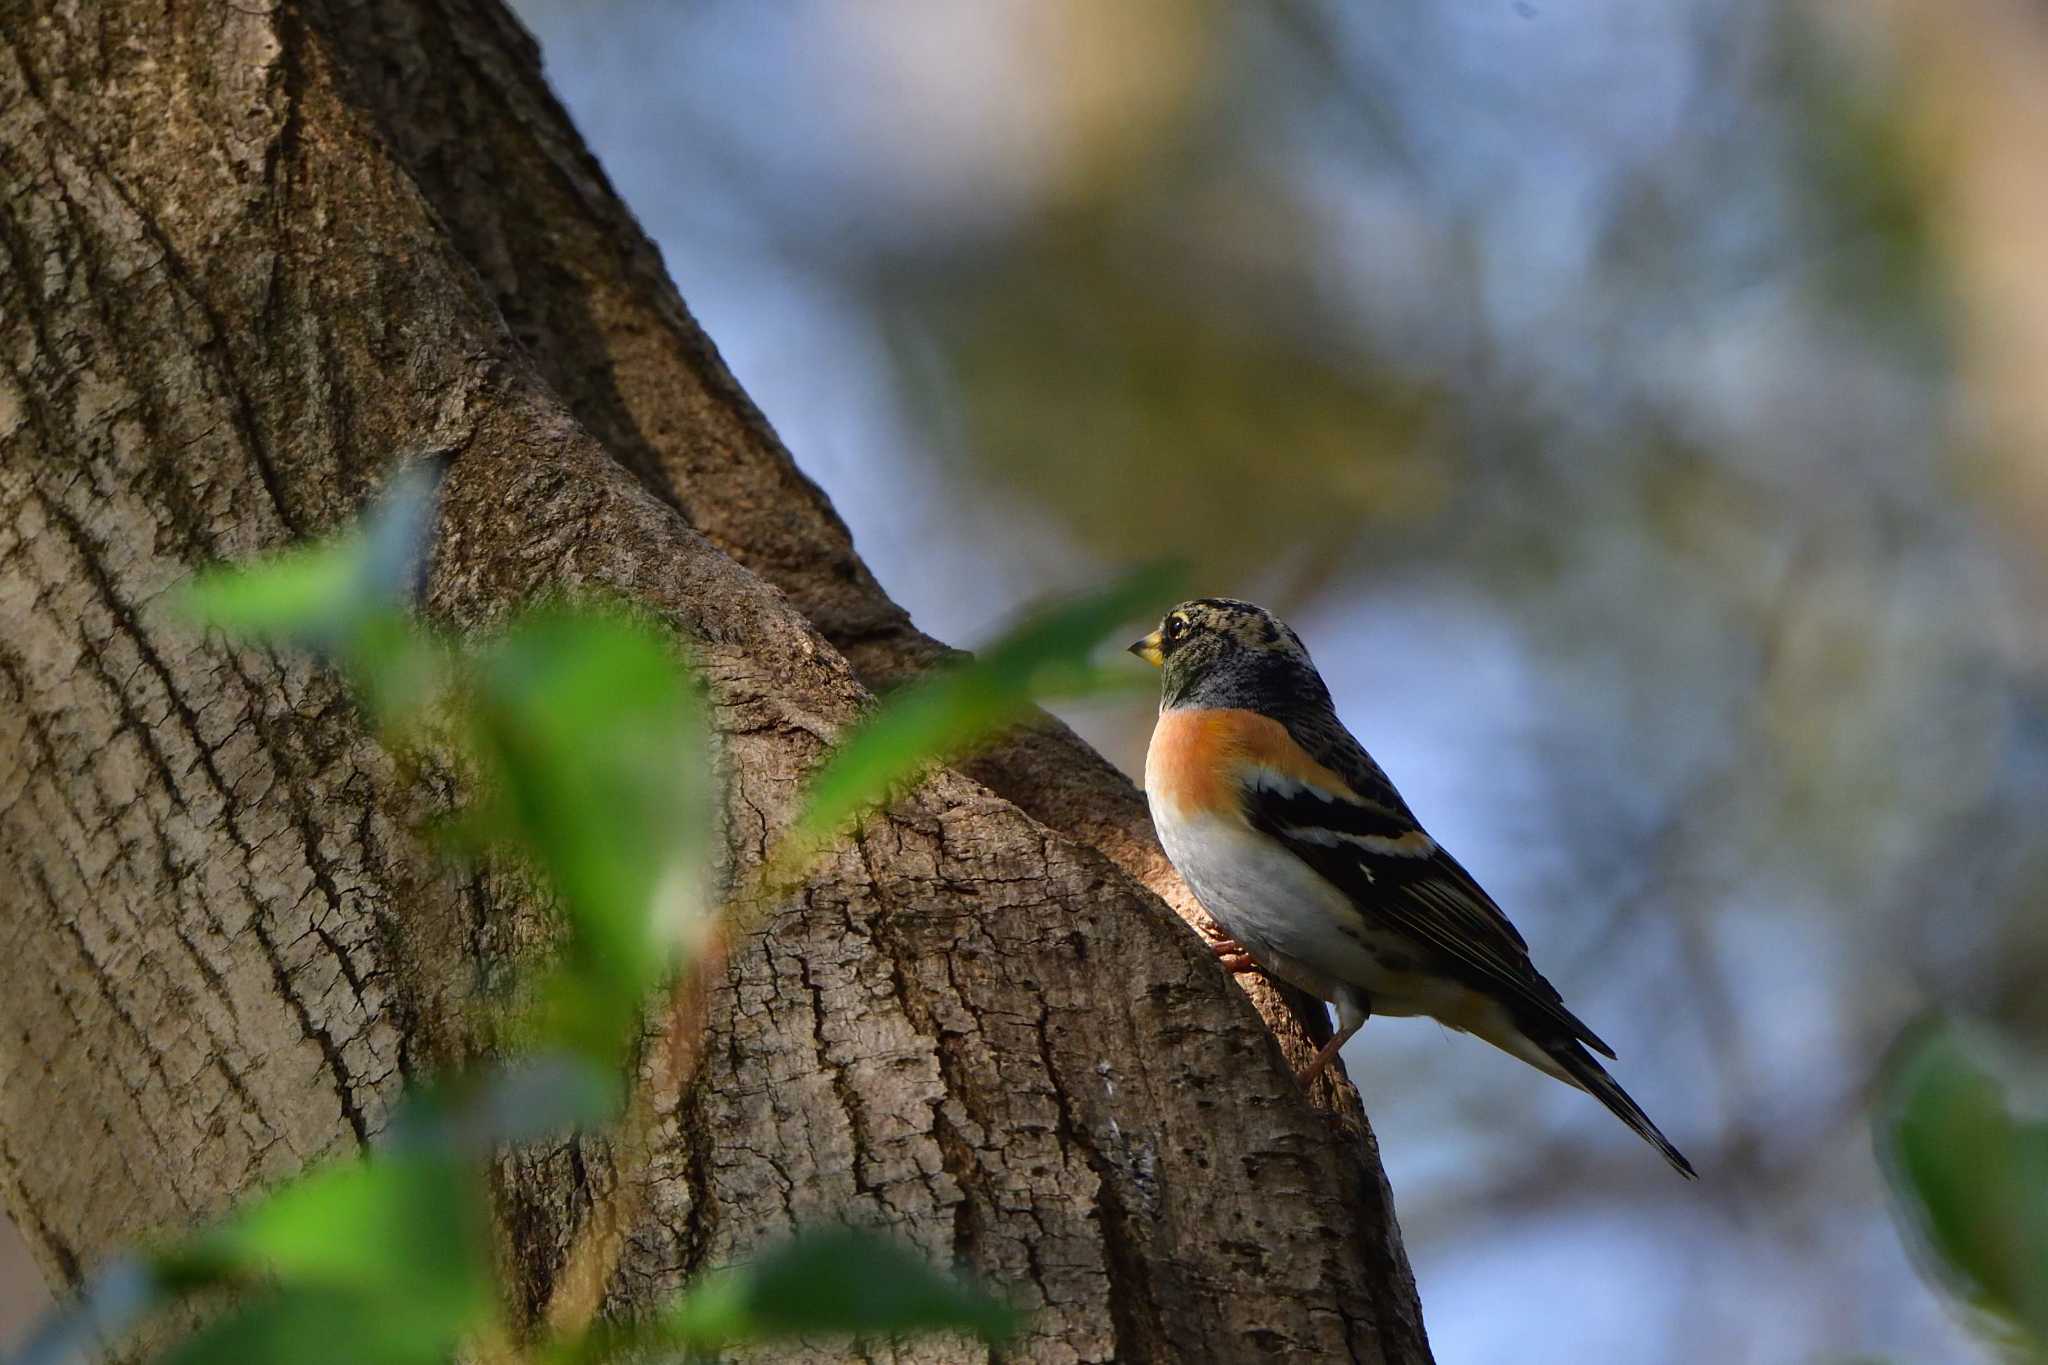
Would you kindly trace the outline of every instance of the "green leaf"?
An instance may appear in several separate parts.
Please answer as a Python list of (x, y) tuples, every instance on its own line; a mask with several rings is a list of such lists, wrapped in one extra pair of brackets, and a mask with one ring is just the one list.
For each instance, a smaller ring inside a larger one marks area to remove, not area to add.
[(614, 1056), (636, 1024), (646, 993), (709, 928), (708, 759), (696, 697), (666, 637), (618, 612), (548, 608), (523, 618), (481, 654), (472, 706), (474, 748), (487, 773), (487, 798), (477, 812), (477, 828), (526, 851), (555, 886), (569, 932), (553, 974), (542, 989), (544, 1035), (594, 1057)]
[(366, 615), (337, 651), (367, 712), (384, 728), (386, 743), (407, 738), (407, 732), (447, 693), (452, 670), (448, 652), (438, 639), (418, 627), (410, 618), (393, 611)]
[(399, 472), (366, 514), (359, 530), (197, 576), (180, 594), (184, 614), (238, 637), (270, 640), (310, 650), (345, 668), (368, 710), (389, 732), (402, 731), (444, 692), (449, 669), (441, 647), (409, 619), (406, 609), (421, 568), (434, 501), (436, 474), (417, 464)]
[(500, 1146), (614, 1118), (621, 1100), (618, 1077), (578, 1057), (557, 1053), (519, 1059), (409, 1095), (386, 1130), (377, 1157), (318, 1168), (230, 1216), (219, 1225), (153, 1255), (126, 1255), (96, 1270), (79, 1298), (47, 1316), (14, 1365), (63, 1365), (104, 1355), (139, 1319), (173, 1298), (226, 1285), (253, 1296), (180, 1347), (171, 1357), (180, 1361), (311, 1360), (445, 1361), (453, 1344), (481, 1324), (493, 1305), (485, 1192), (474, 1162), (488, 1159)]
[(1960, 1297), (2032, 1339), (2034, 1350), (2048, 1349), (2048, 1122), (2016, 1114), (2001, 1072), (1999, 1051), (1983, 1037), (1937, 1020), (1910, 1029), (1889, 1059), (1878, 1123), (1879, 1152), (1911, 1241), (1932, 1273)]
[(200, 575), (182, 591), (182, 607), (189, 616), (238, 636), (278, 639), (325, 648), (346, 635), (374, 604), (368, 597), (366, 538), (359, 532), (270, 555), (248, 564), (216, 569)]
[(367, 511), (360, 529), (317, 543), (286, 550), (244, 565), (220, 568), (200, 575), (182, 592), (185, 613), (236, 635), (296, 643), (328, 653), (344, 647), (373, 619), (400, 614), (418, 577), (431, 520), (438, 471), (418, 462), (400, 470)]
[(163, 1279), (188, 1286), (211, 1282), (273, 1282), (285, 1288), (373, 1301), (414, 1335), (452, 1343), (492, 1309), (487, 1212), (478, 1175), (445, 1152), (417, 1152), (337, 1163), (306, 1174), (155, 1260)]
[(164, 1365), (447, 1365), (457, 1340), (418, 1317), (404, 1301), (319, 1290), (291, 1290), (263, 1295), (209, 1323), (160, 1357)]
[(1177, 573), (1158, 567), (1135, 572), (1109, 588), (1033, 614), (970, 660), (942, 668), (893, 694), (833, 752), (813, 781), (791, 837), (799, 852), (830, 838), (854, 815), (881, 801), (933, 761), (956, 755), (1017, 720), (1035, 701), (1153, 684), (1149, 675), (1134, 668), (1097, 669), (1090, 657), (1110, 631), (1171, 601)]
[(965, 1332), (995, 1343), (1009, 1339), (1020, 1325), (1020, 1314), (981, 1289), (933, 1268), (926, 1260), (892, 1240), (844, 1227), (807, 1232), (750, 1262), (705, 1276), (666, 1311), (635, 1328), (597, 1332), (586, 1345), (558, 1353), (556, 1359), (586, 1362), (653, 1350), (718, 1351), (734, 1345), (790, 1337), (893, 1336), (925, 1332)]

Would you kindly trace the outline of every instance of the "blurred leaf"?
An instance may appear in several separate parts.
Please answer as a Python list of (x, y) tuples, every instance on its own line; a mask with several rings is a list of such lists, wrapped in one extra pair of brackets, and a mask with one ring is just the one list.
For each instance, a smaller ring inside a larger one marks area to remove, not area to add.
[(317, 1290), (291, 1290), (263, 1296), (214, 1320), (158, 1358), (167, 1365), (446, 1365), (456, 1341), (418, 1318), (402, 1300)]
[(486, 1320), (495, 1305), (488, 1249), (488, 1216), (478, 1175), (446, 1154), (436, 1152), (347, 1162), (312, 1172), (159, 1259), (166, 1275), (193, 1284), (208, 1280), (276, 1284), (279, 1293), (262, 1295), (205, 1328), (173, 1353), (179, 1362), (346, 1360), (405, 1362), (440, 1360)]
[(470, 1157), (486, 1157), (502, 1144), (526, 1142), (576, 1129), (593, 1129), (616, 1118), (623, 1098), (620, 1078), (615, 1071), (599, 1068), (583, 1055), (557, 1052), (514, 1058), (472, 1077), (440, 1082), (425, 1094), (408, 1095), (383, 1136), (385, 1149), (395, 1152), (437, 1151)]
[(248, 563), (204, 572), (184, 589), (181, 602), (186, 613), (232, 634), (294, 643), (326, 653), (345, 649), (370, 622), (402, 614), (418, 576), (430, 527), (438, 471), (417, 462), (399, 471), (365, 513), (361, 528), (314, 544), (292, 548)]
[(436, 498), (446, 465), (438, 461), (415, 460), (398, 469), (372, 504), (365, 518), (365, 546), (363, 568), (366, 590), (373, 599), (388, 603), (408, 603), (420, 588), (433, 526)]
[(484, 1193), (473, 1171), (444, 1152), (420, 1152), (343, 1162), (308, 1173), (158, 1259), (161, 1274), (181, 1282), (274, 1280), (285, 1288), (372, 1297), (386, 1303), (385, 1314), (405, 1319), (411, 1330), (449, 1343), (474, 1324), (492, 1307)]
[(98, 1356), (147, 1313), (179, 1295), (226, 1284), (256, 1293), (256, 1299), (218, 1320), (171, 1354), (178, 1361), (310, 1360), (442, 1361), (455, 1341), (478, 1325), (493, 1305), (483, 1191), (470, 1159), (485, 1158), (499, 1146), (604, 1121), (616, 1115), (620, 1099), (618, 1078), (575, 1056), (557, 1054), (521, 1059), (407, 1098), (385, 1133), (379, 1157), (316, 1169), (188, 1241), (156, 1255), (122, 1257), (95, 1274), (80, 1299), (50, 1316), (15, 1365), (55, 1365)]
[(333, 539), (276, 553), (247, 564), (213, 570), (198, 577), (183, 592), (185, 610), (205, 623), (237, 635), (273, 638), (325, 648), (350, 631), (373, 603), (366, 597), (366, 540), (360, 533), (351, 533)]
[(350, 1361), (423, 1362), (444, 1359), (457, 1342), (483, 1322), (494, 1306), (484, 1192), (474, 1171), (444, 1151), (336, 1163), (303, 1176), (174, 1247), (151, 1255), (123, 1258), (96, 1274), (79, 1302), (52, 1316), (16, 1359), (16, 1365), (56, 1365), (97, 1356), (149, 1312), (175, 1297), (216, 1286), (233, 1285), (253, 1295), (174, 1350), (168, 1358), (181, 1362)]
[(1789, 208), (1809, 220), (1813, 237), (1830, 245), (1812, 264), (1810, 286), (1823, 292), (1823, 300), (1871, 331), (1886, 327), (1886, 338), (1920, 347), (1937, 340), (1945, 322), (1933, 217), (1936, 201), (1923, 167), (1915, 165), (1910, 105), (1900, 100), (1897, 86), (1829, 39), (1823, 30), (1796, 23), (1785, 25), (1786, 77), (1800, 116), (1792, 125), (1795, 162), (1814, 192), (1796, 197)]
[(12, 1357), (13, 1365), (64, 1365), (103, 1357), (128, 1330), (172, 1295), (174, 1291), (144, 1258), (126, 1254), (96, 1271), (86, 1282), (77, 1298), (46, 1313), (19, 1352)]
[(629, 1328), (599, 1329), (585, 1340), (556, 1353), (554, 1360), (584, 1365), (601, 1360), (676, 1351), (715, 1352), (734, 1345), (789, 1337), (886, 1336), (943, 1331), (972, 1333), (992, 1343), (1006, 1340), (1016, 1332), (1022, 1315), (983, 1290), (937, 1270), (917, 1254), (884, 1237), (843, 1227), (804, 1233), (750, 1262), (705, 1276), (666, 1311), (646, 1322)]
[(480, 656), (472, 713), (475, 750), (490, 777), (476, 823), (483, 836), (509, 841), (529, 853), (557, 889), (570, 936), (541, 995), (544, 1034), (593, 1057), (613, 1057), (636, 1021), (646, 993), (707, 927), (708, 760), (696, 698), (664, 637), (618, 613), (548, 608), (524, 617)]
[(401, 738), (447, 690), (451, 669), (446, 649), (435, 637), (419, 628), (410, 618), (394, 611), (373, 614), (362, 620), (342, 649), (343, 659), (363, 705), (384, 730), (387, 742)]
[(1916, 1026), (1898, 1043), (1888, 1064), (1878, 1134), (1885, 1171), (1926, 1264), (1960, 1297), (2030, 1335), (2036, 1352), (2048, 1347), (2048, 1122), (2017, 1116), (1994, 1064), (1995, 1052), (1981, 1039), (1939, 1020)]
[(844, 1227), (806, 1233), (751, 1263), (713, 1277), (686, 1294), (665, 1317), (664, 1325), (678, 1340), (702, 1348), (735, 1341), (820, 1334), (890, 1335), (914, 1331), (959, 1330), (1000, 1341), (1015, 1331), (1018, 1314), (983, 1291), (936, 1271), (921, 1257), (892, 1240)]
[(182, 609), (190, 616), (239, 637), (266, 639), (308, 649), (344, 667), (367, 709), (388, 732), (409, 727), (444, 690), (449, 669), (438, 642), (415, 625), (405, 611), (422, 566), (438, 473), (419, 464), (400, 471), (368, 510), (359, 529), (323, 541), (201, 574), (182, 591)]
[(1156, 567), (1135, 572), (1109, 588), (1038, 612), (967, 661), (937, 670), (886, 698), (874, 713), (838, 746), (813, 781), (803, 811), (791, 833), (799, 852), (831, 837), (851, 816), (886, 797), (930, 762), (962, 752), (1017, 719), (1037, 700), (1154, 684), (1147, 671), (1096, 668), (1089, 657), (1110, 631), (1171, 602), (1178, 572)]
[(585, 955), (573, 952), (541, 975), (530, 1006), (520, 1022), (524, 1036), (540, 1039), (612, 1067), (622, 1066), (643, 1022), (643, 1000), (655, 979), (651, 976), (627, 990), (610, 968), (593, 964)]
[(875, 301), (913, 399), (909, 414), (1000, 482), (991, 491), (1042, 509), (1071, 537), (1103, 557), (1193, 556), (1206, 579), (1227, 581), (1289, 568), (1305, 553), (1382, 553), (1400, 534), (1445, 510), (1454, 477), (1429, 433), (1444, 396), (1374, 349), (1357, 318), (1336, 305), (1327, 264), (1348, 249), (1322, 239), (1315, 213), (1285, 181), (1203, 160), (1161, 180), (1122, 185), (1118, 204), (1045, 220), (995, 254), (908, 259)]
[(493, 1071), (461, 1107), (462, 1121), (455, 1150), (478, 1154), (497, 1144), (526, 1142), (574, 1129), (591, 1129), (616, 1118), (623, 1096), (617, 1074), (598, 1070), (582, 1057), (564, 1054), (545, 1054), (513, 1060)]

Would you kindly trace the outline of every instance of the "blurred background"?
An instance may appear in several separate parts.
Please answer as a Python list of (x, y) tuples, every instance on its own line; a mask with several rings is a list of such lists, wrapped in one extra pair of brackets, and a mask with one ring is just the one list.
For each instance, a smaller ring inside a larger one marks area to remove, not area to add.
[[(2038, 1050), (2048, 1035), (2048, 617), (2048, 9), (2012, 0), (1277, 0), (1229, 5), (1188, 0), (789, 0), (517, 0), (561, 96), (746, 388), (841, 511), (882, 584), (934, 635), (971, 647), (1031, 602), (1163, 554), (1191, 562), (1194, 591), (1258, 599), (1299, 627), (1352, 724), (1431, 828), (1503, 902), (1568, 1000), (1622, 1051), (1616, 1073), (1703, 1171), (1690, 1186), (1588, 1099), (1426, 1020), (1374, 1020), (1345, 1053), (1381, 1141), (1439, 1362), (1948, 1362), (1990, 1358), (1905, 1247), (1872, 1148), (1869, 1099), (1888, 1046), (1929, 1005), (1984, 1019)], [(1136, 774), (1152, 705), (1139, 699), (1069, 714), (1106, 753)]]
[[(1300, 628), (1351, 722), (1430, 826), (1510, 909), (1566, 997), (1622, 1050), (1618, 1073), (1707, 1176), (1687, 1186), (1594, 1103), (1426, 1020), (1374, 1020), (1346, 1054), (1380, 1136), (1440, 1362), (1960, 1360), (1986, 1357), (1902, 1244), (1873, 1154), (1867, 1102), (1885, 1050), (1920, 1009), (1942, 1003), (2038, 1042), (2048, 1033), (2048, 673), (2042, 601), (2048, 486), (2048, 10), (2004, 0), (1374, 0), (1184, 1), (518, 0), (558, 90), (734, 370), (848, 521), (881, 582), (935, 635), (971, 646), (1028, 603), (1162, 553), (1192, 561), (1194, 589), (1266, 602)], [(1069, 716), (1128, 771), (1139, 770), (1152, 707), (1141, 698)]]

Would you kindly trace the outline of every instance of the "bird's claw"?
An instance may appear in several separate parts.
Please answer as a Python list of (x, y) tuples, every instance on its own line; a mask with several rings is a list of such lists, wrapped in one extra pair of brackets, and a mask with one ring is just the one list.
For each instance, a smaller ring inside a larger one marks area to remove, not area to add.
[(1242, 945), (1231, 938), (1218, 934), (1211, 937), (1208, 947), (1226, 971), (1232, 974), (1243, 974), (1259, 970), (1257, 963)]

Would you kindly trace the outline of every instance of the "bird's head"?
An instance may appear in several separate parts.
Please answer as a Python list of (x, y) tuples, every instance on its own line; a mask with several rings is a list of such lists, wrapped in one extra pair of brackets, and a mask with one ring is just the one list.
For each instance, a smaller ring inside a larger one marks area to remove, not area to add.
[(1129, 651), (1163, 670), (1163, 691), (1167, 705), (1200, 698), (1207, 704), (1232, 704), (1228, 695), (1274, 679), (1315, 680), (1315, 690), (1322, 690), (1308, 654), (1298, 635), (1288, 626), (1255, 604), (1231, 598), (1198, 598), (1180, 604), (1166, 613), (1159, 628), (1129, 646)]

